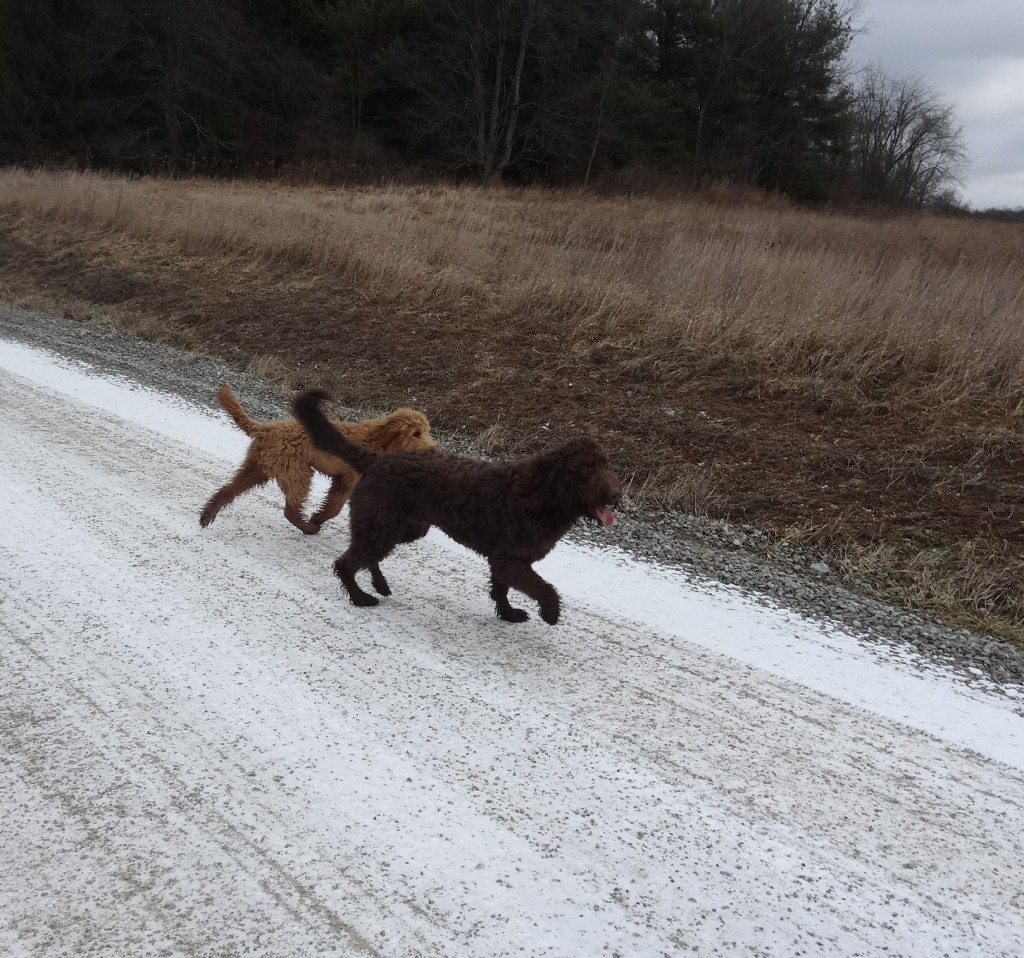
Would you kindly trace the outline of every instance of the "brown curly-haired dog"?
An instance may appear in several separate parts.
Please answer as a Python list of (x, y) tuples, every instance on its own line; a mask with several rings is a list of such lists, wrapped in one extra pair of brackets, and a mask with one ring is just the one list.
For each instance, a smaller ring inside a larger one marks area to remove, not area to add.
[(322, 390), (310, 390), (294, 397), (291, 410), (307, 431), (315, 447), (345, 460), (362, 475), (349, 503), (351, 538), (347, 551), (335, 562), (334, 569), (355, 606), (373, 606), (380, 601), (361, 589), (354, 578), (358, 571), (369, 568), (374, 589), (386, 597), (391, 591), (378, 565), (397, 544), (417, 540), (433, 525), (488, 560), (491, 573), (491, 595), (499, 619), (518, 623), (528, 618), (526, 611), (511, 606), (507, 598), (510, 586), (537, 601), (543, 621), (553, 625), (559, 620), (560, 602), (556, 589), (534, 571), (531, 564), (543, 558), (578, 519), (586, 517), (607, 526), (614, 522), (613, 508), (621, 501), (621, 486), (598, 443), (585, 438), (515, 462), (495, 463), (451, 455), (377, 454), (353, 443), (324, 415), (319, 402), (331, 396)]
[[(241, 430), (252, 439), (243, 461), (233, 477), (208, 500), (200, 514), (200, 525), (205, 528), (214, 520), (220, 510), (241, 494), (273, 478), (285, 495), (284, 517), (305, 534), (316, 534), (324, 522), (338, 515), (359, 478), (357, 472), (342, 460), (312, 447), (302, 427), (293, 418), (259, 423), (248, 416), (230, 388), (224, 384), (218, 391), (218, 400)], [(356, 422), (334, 421), (334, 425), (354, 442), (381, 452), (402, 451), (420, 453), (436, 450), (427, 418), (420, 412), (403, 407), (383, 418)], [(303, 518), (302, 510), (309, 493), (314, 470), (331, 477), (330, 486), (321, 508), (308, 520)]]

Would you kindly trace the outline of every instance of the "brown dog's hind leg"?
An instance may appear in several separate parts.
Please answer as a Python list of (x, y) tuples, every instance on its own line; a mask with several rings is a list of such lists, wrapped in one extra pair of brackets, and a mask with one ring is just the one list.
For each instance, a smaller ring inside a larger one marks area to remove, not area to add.
[(352, 489), (352, 484), (348, 476), (334, 476), (331, 480), (330, 486), (322, 504), (315, 514), (309, 518), (310, 523), (319, 527), (329, 520), (334, 518), (338, 515), (348, 499)]
[(404, 523), (391, 511), (376, 504), (370, 506), (364, 498), (360, 499), (358, 485), (350, 513), (350, 544), (345, 553), (335, 561), (334, 570), (347, 592), (352, 603), (357, 606), (376, 606), (380, 601), (360, 588), (355, 577), (360, 570), (369, 568), (374, 588), (380, 595), (391, 595), (389, 586), (379, 567), (379, 563), (390, 554), (408, 528), (422, 534), (430, 527), (412, 523)]
[(390, 588), (377, 563), (372, 563), (369, 568), (371, 573), (371, 580), (374, 588), (381, 596), (390, 596), (391, 592)]
[[(364, 607), (375, 606), (379, 604), (379, 600), (360, 588), (355, 578), (355, 573), (361, 568), (366, 567), (351, 556), (351, 549), (336, 560), (334, 567), (335, 574), (341, 581), (348, 594), (350, 600), (353, 605)], [(374, 562), (373, 566), (379, 574), (379, 569)]]
[[(426, 535), (430, 527), (429, 523), (410, 521), (393, 533), (397, 539), (396, 544), (410, 543), (422, 538)], [(386, 596), (391, 596), (391, 591), (387, 581), (380, 569), (378, 560), (367, 564), (371, 574), (372, 587), (381, 595)], [(390, 553), (392, 548), (388, 548), (385, 555)]]
[(557, 623), (560, 612), (560, 599), (554, 587), (533, 570), (529, 563), (514, 559), (499, 559), (492, 558), (490, 562), (492, 577), (491, 597), (495, 602), (498, 615), (507, 621), (524, 621), (518, 618), (506, 618), (503, 611), (523, 612), (510, 606), (507, 599), (508, 587), (514, 588), (531, 598), (538, 603), (541, 617), (546, 623), (553, 625)]
[(213, 522), (220, 510), (240, 495), (250, 489), (267, 482), (269, 477), (256, 463), (245, 461), (233, 477), (207, 501), (200, 515), (200, 525), (204, 528)]

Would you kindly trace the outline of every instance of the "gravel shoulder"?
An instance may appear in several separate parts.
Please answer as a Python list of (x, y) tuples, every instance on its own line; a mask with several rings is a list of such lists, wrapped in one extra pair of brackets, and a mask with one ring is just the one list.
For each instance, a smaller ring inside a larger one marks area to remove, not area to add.
[[(1024, 652), (1013, 644), (938, 621), (853, 592), (835, 579), (828, 556), (786, 547), (755, 531), (674, 512), (649, 512), (626, 503), (614, 528), (600, 530), (600, 542), (611, 542), (641, 559), (683, 568), (689, 575), (725, 583), (755, 594), (763, 602), (776, 604), (818, 620), (832, 621), (860, 635), (861, 641), (919, 653), (924, 662), (937, 662), (955, 669), (967, 682), (1024, 685)], [(87, 363), (104, 373), (129, 376), (151, 387), (172, 393), (202, 408), (216, 409), (215, 389), (221, 382), (229, 382), (255, 418), (279, 417), (286, 407), (287, 395), (277, 387), (254, 378), (220, 361), (191, 355), (176, 349), (140, 340), (110, 327), (83, 324), (48, 314), (0, 307), (0, 336)], [(467, 434), (438, 435), (442, 448), (461, 453), (480, 454)], [(597, 533), (581, 525), (572, 534), (578, 539), (596, 538)], [(342, 408), (339, 414), (360, 417), (381, 411)]]

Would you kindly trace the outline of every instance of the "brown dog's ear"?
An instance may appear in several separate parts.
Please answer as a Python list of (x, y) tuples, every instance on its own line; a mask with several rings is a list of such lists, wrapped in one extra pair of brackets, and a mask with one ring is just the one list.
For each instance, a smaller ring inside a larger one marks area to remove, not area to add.
[(594, 499), (600, 497), (607, 476), (612, 476), (603, 448), (594, 439), (582, 438), (563, 444), (547, 453), (553, 462), (557, 462), (557, 467), (548, 471), (548, 479), (553, 495), (587, 505)]

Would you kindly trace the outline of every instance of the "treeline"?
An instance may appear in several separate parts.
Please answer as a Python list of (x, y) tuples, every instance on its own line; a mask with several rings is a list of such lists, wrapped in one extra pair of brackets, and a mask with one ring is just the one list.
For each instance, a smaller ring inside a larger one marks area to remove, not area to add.
[(571, 184), (647, 175), (680, 177), (694, 183), (722, 179), (813, 199), (846, 198), (917, 203), (948, 200), (964, 150), (951, 112), (917, 84), (889, 77), (879, 69), (851, 80), (845, 57), (853, 35), (854, 0), (31, 0), (0, 0), (0, 162), (67, 162), (132, 170), (273, 171), (291, 167), (376, 170), (401, 167), (493, 180)]
[(988, 208), (971, 212), (971, 215), (977, 218), (1009, 223), (1024, 223), (1024, 206), (1020, 206), (1015, 208), (1004, 207), (992, 208)]

